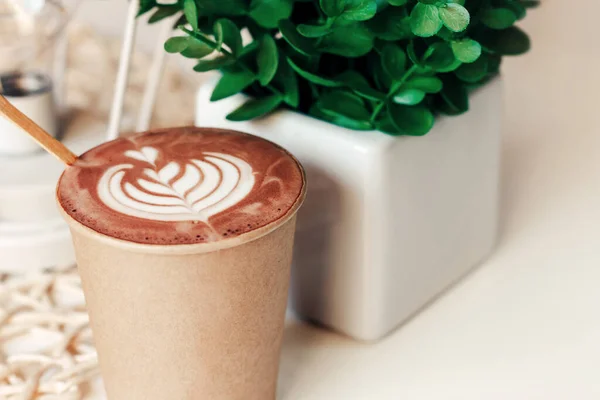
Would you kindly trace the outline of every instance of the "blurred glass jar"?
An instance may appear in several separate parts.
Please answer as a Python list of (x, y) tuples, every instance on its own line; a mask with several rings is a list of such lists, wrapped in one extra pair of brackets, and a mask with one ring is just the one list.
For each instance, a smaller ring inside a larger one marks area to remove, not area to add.
[[(24, 113), (54, 136), (59, 135), (59, 114), (57, 104), (62, 98), (62, 81), (65, 73), (66, 57), (66, 40), (62, 35), (67, 24), (77, 4), (77, 0), (0, 0), (0, 93)], [(39, 147), (30, 139), (5, 119), (0, 117), (0, 154), (23, 155), (38, 151)]]

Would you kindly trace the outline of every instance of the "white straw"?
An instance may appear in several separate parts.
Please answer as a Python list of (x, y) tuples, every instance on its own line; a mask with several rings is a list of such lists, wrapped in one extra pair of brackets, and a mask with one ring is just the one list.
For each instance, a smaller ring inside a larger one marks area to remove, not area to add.
[(172, 33), (174, 18), (169, 18), (162, 22), (161, 30), (154, 50), (152, 63), (150, 69), (148, 78), (143, 95), (141, 106), (139, 111), (136, 129), (139, 132), (149, 130), (153, 110), (155, 105), (156, 99), (164, 68), (166, 53), (164, 49), (164, 43)]
[(63, 115), (66, 110), (65, 80), (65, 76), (67, 64), (68, 42), (68, 27), (61, 31), (57, 37), (57, 41), (55, 53), (53, 61), (53, 79), (55, 102), (59, 115)]
[(108, 140), (116, 139), (119, 135), (120, 124), (122, 118), (124, 99), (129, 73), (129, 69), (134, 42), (137, 23), (136, 15), (139, 9), (139, 0), (130, 0), (127, 17), (123, 45), (121, 51), (119, 68), (116, 83), (115, 90), (108, 128)]

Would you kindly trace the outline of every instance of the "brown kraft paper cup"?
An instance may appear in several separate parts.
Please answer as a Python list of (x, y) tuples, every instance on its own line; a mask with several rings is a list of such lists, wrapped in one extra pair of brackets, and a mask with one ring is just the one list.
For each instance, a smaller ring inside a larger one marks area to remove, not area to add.
[(103, 378), (109, 400), (274, 400), (275, 396), (289, 282), (296, 213), (304, 198), (304, 191), (286, 216), (264, 227), (237, 237), (211, 243), (184, 245), (151, 245), (128, 242), (100, 234), (86, 227), (69, 216), (60, 208), (71, 229), (80, 273)]

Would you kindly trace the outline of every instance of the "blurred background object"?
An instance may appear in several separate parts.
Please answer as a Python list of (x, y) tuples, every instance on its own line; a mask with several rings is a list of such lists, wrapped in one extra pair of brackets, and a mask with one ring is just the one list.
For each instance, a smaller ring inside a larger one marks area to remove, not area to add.
[(78, 0), (0, 0), (0, 72), (28, 69), (43, 64), (51, 59), (57, 38), (66, 26), (78, 4)]
[[(59, 132), (59, 111), (64, 97), (63, 85), (65, 69), (66, 43), (63, 33), (77, 4), (77, 0), (0, 0), (0, 93), (50, 133), (56, 136)], [(34, 143), (21, 135), (19, 131), (5, 120), (0, 120), (0, 154), (27, 154), (38, 150)]]

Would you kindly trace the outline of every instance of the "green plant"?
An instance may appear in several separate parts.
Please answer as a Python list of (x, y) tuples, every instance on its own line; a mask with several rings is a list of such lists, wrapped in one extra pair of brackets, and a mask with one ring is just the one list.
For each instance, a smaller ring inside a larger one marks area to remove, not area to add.
[[(212, 95), (213, 102), (243, 91), (251, 95), (251, 100), (229, 114), (228, 119), (238, 121), (260, 117), (280, 107), (287, 107), (348, 128), (360, 130), (376, 129), (394, 135), (425, 135), (432, 127), (436, 113), (458, 115), (469, 109), (468, 92), (497, 74), (503, 56), (523, 54), (531, 47), (528, 36), (514, 24), (526, 16), (526, 9), (538, 5), (538, 1), (516, 0), (180, 0), (174, 5), (160, 5), (154, 0), (142, 0), (140, 15), (151, 11), (150, 23), (181, 13), (177, 26), (186, 35), (170, 38), (165, 44), (166, 51), (199, 60), (194, 70), (201, 72), (219, 69), (223, 74)], [(252, 40), (243, 46), (240, 30), (248, 29)]]

